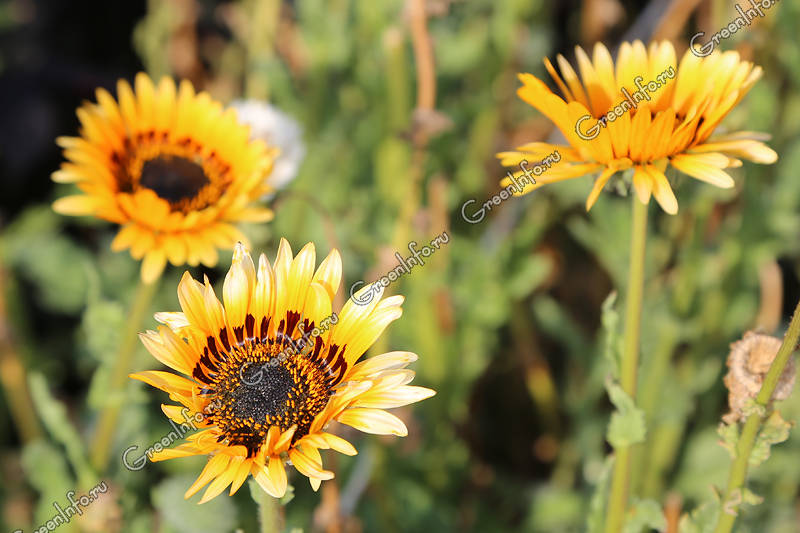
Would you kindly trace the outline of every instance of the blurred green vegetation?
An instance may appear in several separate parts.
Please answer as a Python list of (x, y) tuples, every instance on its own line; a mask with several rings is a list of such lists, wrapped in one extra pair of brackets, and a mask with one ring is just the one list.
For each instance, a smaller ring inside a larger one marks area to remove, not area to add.
[[(570, 14), (540, 0), (429, 2), (429, 29), (436, 59), (437, 109), (446, 128), (421, 145), (412, 141), (424, 123), (413, 120), (417, 83), (405, 2), (398, 0), (251, 0), (232, 3), (150, 1), (130, 40), (150, 75), (186, 75), (224, 101), (242, 97), (266, 99), (301, 122), (308, 151), (297, 178), (272, 200), (277, 215), (270, 225), (246, 227), (254, 251), (274, 256), (280, 236), (296, 249), (313, 240), (320, 255), (339, 247), (344, 263), (343, 291), (359, 279), (374, 279), (394, 266), (393, 252), (448, 231), (451, 243), (390, 288), (406, 296), (405, 311), (371, 353), (398, 349), (418, 352), (416, 383), (439, 391), (433, 399), (399, 410), (411, 433), (404, 439), (345, 433), (361, 452), (355, 457), (323, 455), (336, 477), (315, 494), (302, 477), (294, 477), (295, 496), (285, 508), (287, 527), (326, 531), (584, 531), (602, 520), (608, 471), (606, 434), (612, 408), (604, 389), (620, 321), (609, 293), (624, 290), (628, 267), (629, 201), (621, 194), (605, 193), (588, 215), (581, 206), (592, 185), (589, 178), (567, 181), (503, 203), (475, 226), (461, 219), (461, 205), (470, 198), (482, 203), (497, 191), (503, 171), (494, 158), (495, 152), (550, 135), (548, 122), (515, 97), (517, 71), (528, 71), (545, 78), (541, 58), (570, 51), (583, 38), (576, 22), (584, 3), (573, 2)], [(668, 516), (692, 511), (713, 499), (713, 486), (724, 486), (731, 459), (716, 432), (728, 398), (722, 382), (728, 345), (770, 313), (776, 317), (767, 333), (780, 333), (800, 294), (800, 48), (797, 35), (800, 0), (783, 0), (773, 15), (727, 42), (765, 68), (764, 77), (724, 122), (727, 129), (768, 131), (781, 160), (773, 166), (746, 164), (735, 172), (736, 189), (724, 190), (672, 175), (681, 211), (672, 217), (650, 206), (639, 405), (647, 440), (635, 450), (632, 492), (653, 501), (636, 507), (635, 532)], [(95, 504), (101, 531), (183, 533), (257, 530), (255, 506), (247, 489), (200, 506), (181, 497), (206, 460), (188, 457), (129, 472), (118, 459), (130, 444), (146, 447), (171, 430), (159, 407), (165, 395), (133, 383), (124, 391), (107, 390), (104, 384), (138, 276), (138, 265), (127, 255), (109, 252), (115, 228), (92, 220), (67, 220), (52, 213), (47, 202), (65, 193), (60, 187), (15, 209), (0, 233), (0, 264), (6, 271), (7, 317), (16, 350), (30, 374), (30, 390), (44, 437), (23, 445), (7, 409), (0, 409), (3, 432), (3, 527), (29, 530), (53, 516), (52, 502), (66, 503), (66, 491), (95, 484), (83, 451), (99, 406), (123, 397), (125, 404), (108, 481), (112, 496)], [(773, 449), (770, 459), (752, 472), (750, 489), (766, 501), (743, 508), (738, 532), (799, 532), (800, 435), (794, 427), (787, 441)], [(151, 310), (177, 310), (176, 286), (183, 269), (169, 268)], [(175, 56), (186, 25), (200, 27), (189, 58)], [(779, 406), (785, 420), (799, 419), (800, 394)], [(223, 254), (217, 270), (191, 269), (220, 283), (231, 255)], [(777, 298), (761, 288), (765, 275), (784, 279)], [(623, 30), (644, 12), (628, 5), (617, 26)], [(153, 368), (154, 360), (140, 348), (136, 368)], [(731, 15), (715, 12), (717, 28)], [(78, 531), (74, 521), (59, 531)], [(698, 523), (709, 507), (695, 511)]]

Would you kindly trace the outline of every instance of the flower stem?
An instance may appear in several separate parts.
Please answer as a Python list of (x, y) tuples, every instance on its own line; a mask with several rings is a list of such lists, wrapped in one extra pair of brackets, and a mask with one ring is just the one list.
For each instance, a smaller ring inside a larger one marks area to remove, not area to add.
[(260, 528), (260, 533), (279, 533), (282, 529), (282, 511), (280, 501), (270, 495), (262, 489), (258, 490), (258, 512)]
[[(734, 499), (735, 493), (743, 489), (746, 479), (750, 455), (757, 438), (763, 419), (763, 415), (755, 411), (749, 415), (741, 432), (736, 448), (736, 456), (732, 464), (725, 493), (722, 502), (723, 506)], [(755, 400), (756, 404), (766, 409), (770, 401), (781, 376), (800, 339), (800, 301), (796, 307), (783, 341), (774, 360), (771, 365), (760, 390)], [(728, 533), (732, 530), (736, 517), (735, 507), (731, 512), (721, 511), (715, 533)]]
[[(647, 228), (647, 205), (639, 201), (636, 195), (632, 193), (632, 231), (630, 249), (630, 262), (626, 301), (625, 327), (620, 374), (620, 383), (623, 390), (632, 398), (636, 398), (637, 377), (644, 278), (644, 266)], [(621, 531), (627, 507), (632, 449), (628, 446), (621, 446), (615, 449), (615, 460), (605, 526), (606, 533), (617, 533)]]
[(160, 277), (148, 284), (140, 279), (133, 302), (129, 311), (126, 326), (123, 332), (118, 353), (114, 361), (109, 381), (108, 390), (115, 396), (102, 409), (92, 443), (90, 453), (90, 460), (93, 467), (101, 474), (105, 471), (111, 450), (113, 438), (121, 407), (121, 398), (119, 397), (126, 388), (129, 374), (138, 343), (138, 333), (145, 314), (149, 307)]
[(7, 273), (0, 263), (0, 382), (4, 391), (10, 413), (19, 433), (20, 438), (25, 444), (42, 437), (42, 430), (34, 408), (28, 384), (28, 377), (27, 372), (14, 341), (6, 302), (7, 295), (6, 284)]

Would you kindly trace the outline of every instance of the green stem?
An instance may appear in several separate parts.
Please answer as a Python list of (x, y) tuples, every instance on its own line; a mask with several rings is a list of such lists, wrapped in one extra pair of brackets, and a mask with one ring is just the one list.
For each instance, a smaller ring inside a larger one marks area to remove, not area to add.
[(263, 489), (259, 489), (258, 494), (258, 512), (260, 527), (260, 533), (279, 533), (282, 529), (282, 510), (279, 500), (271, 496)]
[(101, 474), (105, 471), (111, 451), (113, 437), (122, 405), (121, 394), (126, 388), (136, 349), (139, 343), (138, 334), (145, 315), (148, 310), (159, 280), (157, 279), (150, 283), (145, 283), (140, 279), (134, 300), (128, 314), (128, 319), (122, 335), (120, 347), (112, 369), (109, 381), (109, 390), (115, 397), (106, 403), (101, 412), (90, 450), (90, 460), (93, 467)]
[[(666, 383), (672, 357), (678, 338), (679, 331), (675, 322), (667, 321), (661, 328), (656, 346), (648, 360), (648, 364), (642, 366), (642, 386), (638, 394), (637, 403), (644, 413), (647, 430), (647, 441), (634, 446), (632, 453), (631, 491), (635, 494), (643, 494), (643, 486), (653, 486), (659, 484), (663, 466), (652, 454), (661, 449), (654, 440), (655, 428), (664, 420), (659, 420), (657, 416), (659, 401), (663, 393), (662, 387)], [(643, 483), (644, 479), (648, 479), (648, 483)]]
[(0, 263), (0, 379), (10, 413), (17, 427), (20, 438), (25, 444), (42, 437), (42, 429), (33, 404), (28, 384), (28, 374), (12, 337), (12, 328), (6, 303), (9, 298), (6, 281), (8, 274)]
[[(625, 328), (620, 373), (620, 383), (623, 390), (632, 398), (636, 398), (637, 376), (639, 357), (640, 335), (644, 277), (644, 266), (647, 228), (647, 205), (639, 201), (636, 195), (632, 193), (632, 232), (630, 248), (630, 262), (626, 302)], [(615, 449), (615, 459), (605, 529), (606, 533), (617, 533), (621, 531), (627, 506), (631, 461), (631, 450), (629, 446), (621, 446)]]
[[(765, 415), (754, 412), (747, 417), (736, 447), (736, 456), (732, 464), (725, 494), (722, 500), (723, 506), (734, 499), (735, 492), (743, 490), (746, 479), (750, 455), (756, 440)], [(800, 301), (795, 310), (783, 341), (778, 352), (769, 369), (755, 402), (766, 410), (781, 376), (800, 339)], [(728, 533), (732, 530), (736, 517), (736, 512), (735, 508), (730, 512), (721, 511), (715, 533)]]

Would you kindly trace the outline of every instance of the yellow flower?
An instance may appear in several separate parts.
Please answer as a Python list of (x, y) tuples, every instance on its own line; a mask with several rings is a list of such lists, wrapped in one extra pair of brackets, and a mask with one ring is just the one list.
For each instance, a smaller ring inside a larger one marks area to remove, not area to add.
[(249, 128), (237, 122), (235, 110), (225, 110), (205, 92), (196, 93), (189, 81), (182, 81), (178, 88), (170, 78), (162, 78), (157, 87), (143, 72), (135, 77), (135, 92), (124, 79), (117, 84), (118, 103), (104, 88), (96, 90), (97, 104), (87, 103), (76, 111), (81, 124), (80, 137), (62, 137), (57, 140), (67, 160), (52, 176), (55, 182), (75, 183), (82, 193), (61, 198), (54, 203), (54, 210), (66, 215), (91, 215), (122, 225), (112, 244), (114, 250), (130, 249), (131, 256), (142, 261), (142, 279), (150, 282), (159, 276), (168, 260), (174, 265), (216, 265), (219, 247), (231, 248), (244, 238), (234, 224), (241, 221), (267, 221), (273, 217), (269, 210), (252, 202), (269, 189), (264, 180), (271, 170), (275, 152), (260, 141), (249, 141)]
[(334, 249), (315, 271), (315, 248), (310, 242), (294, 258), (287, 240), (282, 240), (273, 266), (262, 254), (257, 269), (243, 245), (236, 245), (231, 268), (224, 281), (222, 304), (206, 279), (203, 285), (186, 273), (178, 286), (178, 295), (183, 313), (158, 313), (155, 318), (166, 325), (140, 335), (144, 344), (155, 358), (187, 378), (165, 371), (145, 371), (130, 376), (165, 391), (178, 405), (162, 405), (163, 413), (180, 424), (192, 419), (203, 429), (178, 446), (152, 455), (151, 461), (204, 454), (212, 456), (199, 477), (186, 493), (187, 498), (209, 483), (200, 503), (210, 500), (230, 486), (230, 494), (235, 493), (251, 473), (260, 486), (274, 497), (281, 497), (287, 488), (286, 459), (302, 474), (308, 477), (314, 490), (335, 474), (323, 469), (320, 449), (331, 449), (353, 456), (357, 450), (347, 441), (325, 430), (333, 419), (368, 433), (407, 435), (405, 423), (383, 409), (403, 406), (433, 396), (434, 390), (408, 385), (415, 373), (404, 368), (418, 357), (410, 352), (391, 352), (356, 363), (390, 323), (401, 316), (402, 296), (372, 299), (367, 305), (358, 304), (358, 297), (349, 300), (337, 315), (332, 312), (332, 302), (340, 284), (342, 270), (339, 253)]
[[(580, 47), (575, 48), (581, 79), (562, 56), (557, 56), (561, 77), (546, 58), (545, 65), (564, 97), (557, 96), (541, 81), (530, 74), (521, 74), (518, 95), (549, 118), (567, 139), (569, 146), (535, 142), (520, 147), (515, 151), (497, 154), (504, 166), (517, 166), (524, 160), (534, 162), (557, 150), (561, 157), (561, 163), (533, 177), (537, 181), (516, 194), (524, 194), (544, 185), (601, 171), (586, 202), (587, 210), (591, 208), (609, 179), (618, 171), (633, 168), (633, 187), (640, 200), (646, 204), (652, 194), (666, 212), (673, 214), (679, 209), (665, 172), (668, 165), (687, 175), (723, 188), (733, 187), (734, 181), (724, 169), (741, 166), (740, 158), (767, 164), (777, 161), (777, 154), (760, 141), (769, 137), (762, 134), (747, 131), (710, 138), (717, 125), (743, 97), (762, 74), (761, 68), (742, 60), (736, 52), (714, 53), (701, 59), (688, 50), (677, 66), (675, 50), (670, 42), (651, 43), (648, 51), (641, 41), (621, 44), (615, 66), (607, 49), (600, 43), (595, 44), (592, 61)], [(503, 180), (503, 187), (513, 183), (510, 177)], [(513, 175), (519, 179), (525, 172), (517, 170)]]

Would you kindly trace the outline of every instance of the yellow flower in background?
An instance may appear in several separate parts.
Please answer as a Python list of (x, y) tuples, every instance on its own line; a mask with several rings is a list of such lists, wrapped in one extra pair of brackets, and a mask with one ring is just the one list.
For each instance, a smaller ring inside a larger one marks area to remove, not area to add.
[(244, 237), (234, 224), (241, 221), (262, 222), (272, 218), (271, 211), (252, 202), (270, 190), (265, 181), (277, 153), (260, 141), (250, 141), (248, 127), (238, 123), (234, 109), (225, 110), (205, 92), (196, 93), (189, 81), (182, 81), (178, 88), (170, 78), (162, 78), (157, 87), (144, 73), (136, 75), (134, 89), (123, 79), (117, 83), (117, 101), (104, 89), (96, 90), (97, 103), (86, 103), (76, 111), (81, 124), (80, 137), (62, 137), (57, 140), (67, 161), (51, 176), (55, 182), (75, 183), (83, 194), (64, 197), (54, 203), (54, 210), (66, 215), (90, 215), (122, 225), (112, 244), (114, 251), (129, 249), (135, 259), (142, 259), (142, 279), (150, 282), (160, 275), (167, 260), (174, 265), (215, 265), (218, 258), (217, 248), (231, 248)]
[(243, 245), (236, 246), (231, 267), (224, 281), (222, 304), (206, 279), (203, 285), (186, 273), (177, 287), (182, 313), (158, 313), (155, 318), (166, 325), (140, 335), (153, 357), (186, 377), (164, 371), (147, 371), (130, 375), (166, 392), (177, 405), (161, 405), (165, 415), (180, 424), (193, 419), (203, 429), (175, 448), (163, 450), (150, 456), (153, 461), (204, 454), (212, 456), (196, 482), (186, 492), (187, 499), (209, 483), (200, 503), (210, 500), (230, 486), (230, 495), (237, 491), (250, 474), (272, 496), (281, 497), (287, 489), (286, 460), (309, 479), (314, 489), (335, 474), (323, 469), (319, 449), (332, 449), (351, 456), (357, 452), (349, 442), (325, 430), (333, 419), (368, 433), (407, 435), (405, 423), (383, 409), (403, 406), (435, 395), (434, 390), (408, 385), (415, 373), (404, 367), (418, 358), (411, 352), (391, 352), (356, 363), (392, 321), (401, 316), (403, 297), (374, 298), (366, 305), (357, 304), (358, 298), (349, 299), (339, 313), (332, 313), (332, 303), (340, 283), (342, 271), (340, 254), (334, 249), (315, 270), (315, 248), (310, 242), (294, 258), (288, 242), (282, 238), (274, 265), (261, 254), (257, 269)]
[[(586, 203), (587, 210), (591, 208), (609, 179), (618, 171), (633, 169), (633, 187), (640, 200), (646, 204), (652, 195), (666, 212), (673, 214), (678, 210), (677, 201), (664, 172), (668, 166), (699, 180), (724, 188), (733, 187), (734, 181), (724, 169), (741, 166), (740, 158), (767, 164), (777, 161), (777, 154), (760, 141), (768, 139), (768, 135), (744, 131), (711, 138), (713, 131), (762, 74), (761, 68), (742, 60), (736, 52), (715, 53), (703, 58), (687, 51), (678, 65), (674, 48), (670, 42), (651, 43), (648, 50), (641, 41), (621, 44), (615, 65), (607, 49), (600, 43), (595, 45), (592, 59), (579, 47), (575, 47), (580, 78), (564, 58), (558, 55), (559, 74), (547, 58), (544, 64), (564, 97), (557, 96), (541, 80), (530, 74), (521, 74), (518, 95), (550, 119), (567, 139), (569, 147), (536, 141), (498, 155), (504, 166), (517, 166), (524, 160), (534, 162), (557, 150), (563, 158), (561, 162), (535, 178), (537, 182), (516, 193), (524, 194), (544, 185), (600, 171)], [(503, 186), (512, 185), (511, 177), (502, 181)], [(526, 173), (517, 170), (513, 175), (517, 178)]]

